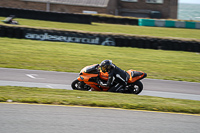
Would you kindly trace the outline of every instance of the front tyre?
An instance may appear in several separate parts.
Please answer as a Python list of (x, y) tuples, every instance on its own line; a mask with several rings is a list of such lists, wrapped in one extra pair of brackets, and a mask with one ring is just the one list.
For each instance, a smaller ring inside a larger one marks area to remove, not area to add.
[(128, 85), (129, 92), (133, 94), (137, 94), (141, 93), (141, 92), (143, 89), (143, 85), (141, 81), (137, 81), (133, 83)]
[(75, 90), (86, 90), (87, 91), (91, 89), (90, 87), (85, 84), (85, 83), (80, 81), (77, 79), (73, 81), (71, 85), (72, 89)]

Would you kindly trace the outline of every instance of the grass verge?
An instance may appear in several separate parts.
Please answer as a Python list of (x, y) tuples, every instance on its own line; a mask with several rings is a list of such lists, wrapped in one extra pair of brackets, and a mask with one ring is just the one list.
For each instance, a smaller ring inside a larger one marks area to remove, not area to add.
[(147, 49), (142, 49), (126, 47), (116, 47), (96, 45), (91, 45), (59, 42), (37, 41), (21, 39), (0, 38), (0, 67), (11, 68), (29, 69), (44, 70), (54, 71), (73, 72), (78, 72), (84, 67), (91, 64), (101, 63), (100, 62), (105, 59), (111, 59), (116, 65), (125, 70), (133, 69), (138, 70), (144, 71), (148, 74), (148, 78), (161, 79), (172, 80), (185, 81), (196, 82), (200, 82), (200, 55), (196, 53), (189, 52), (173, 51), (155, 50)]
[[(98, 23), (92, 23), (91, 25), (87, 24), (64, 23), (60, 22), (45, 21), (28, 19), (27, 19), (17, 18), (15, 20), (19, 21), (20, 25), (21, 26), (25, 26), (41, 28), (58, 29), (71, 30), (75, 30), (91, 32), (104, 32), (116, 34), (121, 34), (140, 35), (145, 36), (164, 37), (164, 38), (168, 37), (190, 39), (200, 39), (199, 33), (200, 35), (200, 30), (196, 29), (175, 28), (155, 27), (150, 27), (127, 25), (110, 24)], [(0, 20), (4, 20), (6, 18), (4, 17), (0, 17)], [(0, 21), (0, 25), (4, 23)]]
[(4, 86), (0, 86), (0, 102), (5, 102), (8, 100), (12, 100), (13, 102), (30, 103), (48, 104), (65, 105), (74, 105), (98, 107), (110, 107), (126, 109), (143, 110), (155, 111), (170, 112), (186, 113), (195, 114), (200, 114), (200, 101), (188, 100), (175, 99), (167, 98), (163, 98), (148, 96), (144, 96), (129, 94), (123, 94), (104, 92), (95, 92), (70, 90), (54, 89), (38, 88), (16, 87)]

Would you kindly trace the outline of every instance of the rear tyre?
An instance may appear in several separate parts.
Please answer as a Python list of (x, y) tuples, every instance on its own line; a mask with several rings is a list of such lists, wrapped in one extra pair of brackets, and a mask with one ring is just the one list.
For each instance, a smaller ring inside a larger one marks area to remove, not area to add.
[(133, 94), (137, 94), (141, 93), (141, 92), (143, 89), (143, 85), (141, 81), (137, 81), (133, 83), (128, 86), (129, 91)]

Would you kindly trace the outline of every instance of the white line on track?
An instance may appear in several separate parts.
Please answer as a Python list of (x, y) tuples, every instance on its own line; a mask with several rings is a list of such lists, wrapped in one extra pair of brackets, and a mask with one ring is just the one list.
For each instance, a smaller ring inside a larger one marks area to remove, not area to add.
[[(35, 79), (35, 77), (34, 76), (35, 76), (35, 74), (26, 74), (26, 76), (30, 77), (31, 78)], [(33, 75), (34, 75), (34, 76)]]
[(50, 85), (46, 85), (47, 87), (52, 89), (54, 88)]
[(27, 74), (25, 75), (33, 79), (45, 79), (43, 78), (36, 78), (39, 77), (37, 74)]

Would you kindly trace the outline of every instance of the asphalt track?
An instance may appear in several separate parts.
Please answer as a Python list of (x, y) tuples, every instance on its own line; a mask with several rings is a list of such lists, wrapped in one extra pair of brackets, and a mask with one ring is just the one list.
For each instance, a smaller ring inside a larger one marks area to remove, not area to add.
[[(46, 88), (65, 89), (71, 89), (71, 85), (70, 85), (73, 80), (77, 78), (78, 74), (78, 73), (61, 72), (49, 71), (34, 70), (20, 69), (0, 68), (0, 86), (15, 86), (36, 87)], [(149, 79), (147, 78), (142, 80), (144, 86), (144, 90), (143, 91), (140, 95), (145, 95), (162, 97), (171, 98), (185, 99), (196, 100), (200, 100), (200, 83), (188, 82), (175, 81), (163, 80)]]
[[(0, 103), (0, 132), (5, 133), (54, 133), (95, 133), (103, 133), (101, 132), (110, 133), (195, 133), (199, 132), (200, 115), (177, 114), (145, 111), (139, 111), (118, 109), (83, 107), (65, 106), (43, 105), (24, 104), (8, 103)], [(71, 89), (70, 84), (78, 75), (77, 73), (72, 73), (48, 71), (17, 69), (0, 68), (0, 86), (10, 85), (13, 86), (41, 87), (48, 88), (67, 89)], [(163, 97), (173, 97), (187, 99), (193, 99), (200, 100), (199, 83), (182, 82), (148, 79), (143, 79), (144, 89), (141, 95), (153, 95)]]
[(62, 106), (39, 105), (23, 104), (10, 104), (0, 103), (0, 132), (3, 133), (198, 133), (199, 131), (200, 116), (194, 115), (177, 114), (165, 113), (154, 112), (140, 111), (129, 110), (94, 108)]

